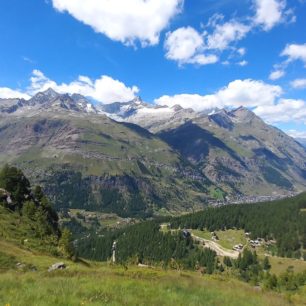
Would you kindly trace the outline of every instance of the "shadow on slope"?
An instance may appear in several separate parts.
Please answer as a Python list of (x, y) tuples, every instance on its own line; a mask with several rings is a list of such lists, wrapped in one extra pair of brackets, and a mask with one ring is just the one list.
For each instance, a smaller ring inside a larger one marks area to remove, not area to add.
[(210, 132), (191, 122), (186, 122), (186, 123), (174, 129), (161, 132), (158, 135), (173, 148), (179, 151), (183, 156), (196, 162), (202, 161), (208, 156), (210, 149), (214, 148), (224, 151), (229, 154), (232, 158), (236, 160), (244, 167), (246, 166), (243, 160), (230, 148), (226, 144), (216, 137)]

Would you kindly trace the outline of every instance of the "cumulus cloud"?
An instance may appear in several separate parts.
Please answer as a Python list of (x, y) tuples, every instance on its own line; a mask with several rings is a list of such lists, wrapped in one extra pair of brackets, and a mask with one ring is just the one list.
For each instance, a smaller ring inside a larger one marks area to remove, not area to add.
[(237, 63), (237, 64), (242, 67), (247, 66), (248, 65), (248, 61), (244, 60)]
[[(212, 64), (218, 62), (219, 58), (215, 53), (217, 51), (222, 51), (230, 47), (231, 43), (236, 42), (244, 38), (250, 29), (250, 27), (234, 20), (221, 24), (217, 23), (223, 18), (220, 14), (207, 23), (214, 28), (210, 35), (207, 31), (200, 33), (192, 27), (183, 27), (171, 32), (167, 33), (164, 46), (166, 51), (166, 59), (177, 61), (179, 65), (186, 64), (197, 64), (201, 65)], [(239, 48), (235, 51), (242, 57), (246, 52), (245, 48)], [(247, 61), (241, 61), (242, 65), (246, 65)]]
[(172, 96), (165, 95), (155, 100), (155, 103), (159, 105), (166, 105), (171, 107), (175, 105), (180, 105), (185, 108), (191, 108), (197, 111), (208, 111), (217, 108), (236, 108), (242, 105), (243, 106), (250, 108), (265, 121), (272, 124), (290, 122), (294, 121), (306, 124), (306, 101), (299, 99), (286, 99), (282, 98), (283, 92), (282, 87), (269, 84), (256, 80), (247, 79), (245, 80), (236, 80), (230, 83), (213, 94), (209, 95), (187, 94), (180, 94)]
[(133, 45), (138, 39), (143, 46), (157, 44), (159, 41), (160, 32), (166, 28), (173, 17), (182, 11), (183, 4), (183, 0), (123, 0), (86, 0), (52, 0), (54, 8), (61, 12), (67, 12), (75, 18), (85, 24), (91, 26), (97, 33), (102, 33), (111, 39), (129, 45)]
[(215, 96), (213, 95), (207, 95), (203, 96), (196, 94), (180, 94), (172, 96), (165, 95), (155, 100), (154, 102), (159, 105), (166, 105), (170, 107), (172, 107), (176, 105), (179, 105), (184, 108), (191, 108), (196, 111), (202, 111), (210, 109), (217, 107), (220, 107), (219, 102)]
[(244, 56), (246, 53), (246, 48), (240, 47), (242, 48), (239, 48), (236, 50), (237, 52), (240, 56)]
[(114, 79), (106, 75), (102, 75), (99, 79), (93, 80), (86, 76), (80, 76), (75, 80), (69, 83), (63, 83), (59, 84), (45, 76), (40, 70), (34, 70), (30, 79), (30, 85), (24, 93), (6, 88), (0, 88), (0, 97), (11, 98), (23, 98), (27, 99), (39, 92), (41, 92), (51, 88), (60, 93), (67, 93), (71, 94), (75, 93), (90, 97), (102, 103), (125, 102), (133, 99), (139, 91), (137, 86), (128, 87), (123, 82)]
[(292, 80), (291, 85), (292, 87), (298, 89), (302, 89), (306, 88), (306, 79), (297, 79), (293, 81)]
[(297, 60), (301, 60), (304, 64), (306, 68), (306, 43), (304, 44), (288, 44), (282, 52), (281, 55), (283, 56), (287, 56), (289, 62)]
[(280, 99), (277, 104), (268, 105), (266, 106), (262, 105), (257, 107), (254, 111), (256, 114), (265, 120), (270, 123), (277, 123), (294, 121), (306, 124), (306, 104), (304, 100), (286, 99)]
[(276, 98), (282, 95), (283, 91), (280, 86), (272, 85), (260, 81), (249, 79), (244, 80), (236, 80), (230, 83), (225, 87), (217, 92), (217, 96), (224, 106), (231, 106), (238, 107), (242, 105), (249, 107), (255, 107), (259, 105), (269, 105), (274, 103)]
[[(288, 58), (279, 64), (274, 65), (274, 71), (270, 74), (269, 78), (272, 80), (275, 80), (280, 78), (284, 76), (286, 72), (287, 67), (289, 66), (291, 62), (299, 60), (303, 62), (306, 69), (306, 43), (304, 44), (287, 44), (286, 46), (280, 54), (281, 56), (286, 57)], [(297, 82), (294, 81), (291, 83), (292, 87), (297, 88), (302, 88), (304, 87), (303, 82), (303, 80), (297, 80)]]
[(269, 76), (269, 79), (272, 80), (277, 80), (281, 78), (285, 75), (285, 71), (280, 69), (281, 70), (276, 70), (271, 72)]
[(256, 12), (256, 14), (254, 18), (254, 22), (255, 24), (260, 26), (266, 31), (267, 31), (271, 30), (274, 26), (283, 21), (285, 16), (288, 12), (289, 11), (285, 12), (286, 5), (286, 1), (282, 0), (256, 0), (254, 1)]
[(28, 99), (31, 97), (28, 94), (23, 92), (19, 90), (16, 90), (5, 87), (0, 87), (0, 98), (5, 99), (14, 98), (18, 98)]
[(196, 64), (203, 65), (215, 63), (218, 61), (218, 57), (215, 55), (207, 55), (203, 53), (204, 46), (204, 42), (203, 37), (198, 31), (191, 27), (183, 27), (178, 29), (173, 32), (167, 32), (166, 38), (164, 46), (166, 51), (166, 59), (177, 61), (180, 65), (189, 63), (190, 64)]
[(248, 107), (256, 107), (261, 106), (274, 105), (276, 99), (282, 95), (283, 91), (281, 87), (273, 85), (267, 84), (261, 81), (248, 79), (244, 80), (236, 80), (232, 82), (212, 95), (205, 95), (203, 96), (195, 94), (183, 94), (171, 96), (163, 96), (155, 100), (155, 103), (159, 105), (164, 105), (173, 106), (177, 104), (185, 108), (189, 108), (190, 107), (197, 111), (202, 111), (214, 108), (233, 107), (238, 107), (242, 105)]
[[(255, 12), (255, 16), (246, 16), (243, 18), (233, 18), (228, 21), (224, 21), (225, 17), (221, 14), (215, 14), (208, 20), (207, 24), (201, 24), (203, 29), (202, 33), (191, 27), (183, 27), (167, 34), (165, 44), (166, 54), (166, 58), (172, 60), (177, 61), (179, 65), (186, 64), (210, 64), (218, 62), (220, 54), (226, 50), (235, 51), (238, 56), (244, 56), (246, 52), (245, 48), (236, 46), (237, 42), (245, 38), (253, 29), (260, 28), (267, 32), (278, 24), (284, 22), (291, 22), (295, 20), (293, 10), (287, 8), (287, 4), (285, 0), (253, 0)], [(243, 65), (247, 63), (244, 59), (239, 62)], [(228, 63), (229, 59), (222, 61), (222, 63)]]
[(289, 130), (288, 130), (287, 133), (290, 136), (297, 139), (302, 139), (306, 140), (306, 131)]
[[(234, 20), (221, 24), (215, 24), (215, 27), (213, 33), (207, 36), (207, 49), (216, 49), (221, 51), (227, 49), (232, 42), (236, 42), (244, 38), (251, 28), (249, 26)], [(238, 50), (243, 50), (243, 47)]]

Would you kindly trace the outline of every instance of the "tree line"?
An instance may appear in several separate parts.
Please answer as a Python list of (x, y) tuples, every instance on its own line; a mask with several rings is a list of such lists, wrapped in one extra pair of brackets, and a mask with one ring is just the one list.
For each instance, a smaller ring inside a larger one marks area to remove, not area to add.
[(306, 248), (306, 192), (295, 197), (272, 202), (252, 204), (230, 205), (219, 207), (209, 207), (203, 211), (171, 219), (169, 221), (172, 229), (183, 228), (196, 229), (213, 231), (231, 229), (242, 229), (250, 234), (250, 239), (262, 238), (268, 240), (272, 239), (276, 241), (276, 255), (283, 257), (292, 257), (299, 258), (306, 255), (302, 251)]

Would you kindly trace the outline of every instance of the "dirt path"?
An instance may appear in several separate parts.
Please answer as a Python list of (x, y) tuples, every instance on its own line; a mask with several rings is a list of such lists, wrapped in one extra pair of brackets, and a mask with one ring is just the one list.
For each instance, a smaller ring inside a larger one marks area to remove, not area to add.
[(237, 251), (226, 249), (222, 247), (217, 243), (213, 241), (207, 240), (194, 235), (195, 234), (191, 234), (192, 238), (197, 241), (198, 241), (203, 244), (203, 247), (208, 248), (215, 251), (216, 252), (218, 256), (226, 256), (232, 258), (237, 259), (239, 255), (239, 252)]

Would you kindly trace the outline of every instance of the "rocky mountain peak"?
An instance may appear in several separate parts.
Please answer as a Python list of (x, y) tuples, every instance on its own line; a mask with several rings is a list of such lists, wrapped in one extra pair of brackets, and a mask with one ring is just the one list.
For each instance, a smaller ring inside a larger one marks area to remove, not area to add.
[(143, 104), (143, 101), (141, 97), (140, 96), (136, 96), (131, 102), (135, 104)]
[(234, 117), (243, 121), (248, 121), (256, 117), (256, 116), (251, 110), (246, 107), (242, 106), (239, 107), (231, 111), (230, 114), (233, 118)]
[(210, 115), (209, 116), (210, 121), (212, 121), (216, 123), (219, 126), (223, 128), (231, 130), (233, 127), (233, 123), (231, 119), (231, 117), (227, 110), (223, 109), (220, 110)]
[(173, 110), (177, 112), (178, 111), (184, 110), (182, 109), (184, 108), (179, 105), (174, 105), (172, 108)]
[(42, 93), (43, 95), (51, 98), (55, 98), (60, 94), (58, 93), (54, 90), (51, 88), (49, 88), (43, 92)]
[(45, 91), (41, 92), (39, 92), (36, 94), (30, 99), (29, 99), (27, 104), (31, 106), (46, 104), (47, 104), (54, 100), (61, 95), (59, 94), (51, 88), (50, 88)]
[(240, 106), (240, 107), (236, 109), (229, 112), (229, 114), (232, 118), (233, 121), (239, 123), (248, 123), (257, 118), (258, 119), (259, 119), (255, 114), (254, 112), (253, 112), (249, 109), (243, 106)]

